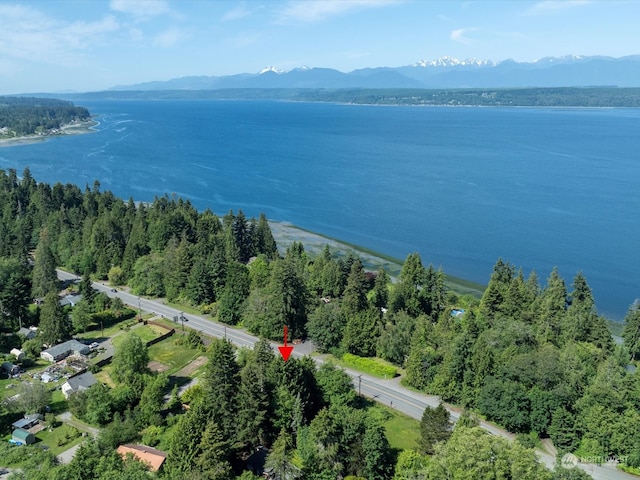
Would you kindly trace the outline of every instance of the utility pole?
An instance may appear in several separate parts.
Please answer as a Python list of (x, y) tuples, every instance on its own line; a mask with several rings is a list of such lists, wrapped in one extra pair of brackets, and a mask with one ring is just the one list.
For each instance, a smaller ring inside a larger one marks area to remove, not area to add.
[(141, 299), (139, 295), (138, 299), (138, 303), (139, 311), (138, 315), (139, 319), (142, 319), (141, 312)]
[(361, 396), (361, 388), (362, 374), (358, 375), (358, 395)]

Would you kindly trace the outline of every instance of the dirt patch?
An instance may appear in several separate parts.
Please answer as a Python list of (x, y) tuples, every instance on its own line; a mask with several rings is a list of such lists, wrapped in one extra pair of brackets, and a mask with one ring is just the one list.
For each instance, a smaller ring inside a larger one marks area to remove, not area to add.
[(187, 365), (183, 368), (174, 374), (174, 376), (179, 377), (187, 377), (190, 375), (207, 362), (207, 356), (200, 356)]
[(148, 365), (148, 366), (151, 371), (158, 372), (163, 372), (168, 370), (169, 366), (160, 362), (156, 361), (150, 361)]

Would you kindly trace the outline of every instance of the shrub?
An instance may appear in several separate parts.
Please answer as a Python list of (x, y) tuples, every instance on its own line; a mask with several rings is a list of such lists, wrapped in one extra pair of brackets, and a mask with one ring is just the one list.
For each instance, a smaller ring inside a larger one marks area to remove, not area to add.
[(361, 357), (348, 353), (347, 353), (342, 356), (342, 361), (346, 364), (364, 372), (380, 377), (389, 378), (394, 378), (397, 374), (397, 369), (392, 366), (382, 364), (379, 359)]

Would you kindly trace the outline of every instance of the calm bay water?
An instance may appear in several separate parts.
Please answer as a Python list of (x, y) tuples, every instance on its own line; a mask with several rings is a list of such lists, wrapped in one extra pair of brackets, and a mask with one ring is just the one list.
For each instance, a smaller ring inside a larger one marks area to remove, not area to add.
[(409, 252), (419, 251), (425, 264), (441, 265), (447, 273), (486, 284), (498, 256), (524, 269), (526, 275), (533, 268), (544, 281), (555, 264), (569, 285), (576, 272), (582, 269), (594, 292), (599, 311), (619, 320), (640, 293), (640, 256), (638, 252), (640, 197), (640, 110), (616, 109), (434, 108), (357, 106), (274, 102), (200, 101), (99, 101), (83, 103), (101, 121), (96, 134), (54, 139), (40, 144), (0, 149), (0, 169), (15, 168), (20, 174), (26, 165), (38, 181), (91, 184), (96, 180), (119, 196), (146, 201), (169, 192), (190, 198), (198, 208), (209, 207), (219, 215), (241, 208), (249, 217), (264, 212), (270, 219), (285, 221), (404, 259)]

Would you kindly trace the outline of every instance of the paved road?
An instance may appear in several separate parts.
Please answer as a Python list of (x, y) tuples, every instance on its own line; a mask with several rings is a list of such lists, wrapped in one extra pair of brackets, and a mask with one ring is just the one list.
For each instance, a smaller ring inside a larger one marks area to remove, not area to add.
[[(352, 378), (356, 391), (379, 402), (420, 420), (426, 406), (435, 407), (441, 402), (438, 397), (418, 393), (401, 386), (398, 379), (385, 380), (371, 377), (349, 369), (344, 369)], [(193, 314), (185, 314), (186, 321), (185, 326), (192, 328), (210, 336), (225, 337), (238, 346), (252, 347), (258, 339), (242, 330), (231, 328)], [(165, 305), (159, 302), (142, 298), (119, 290), (113, 292), (112, 288), (98, 283), (93, 283), (94, 288), (112, 297), (119, 297), (123, 302), (147, 312), (159, 314), (171, 319), (183, 313), (179, 310)], [(621, 471), (610, 465), (579, 464), (578, 466), (591, 475), (596, 480), (638, 480), (638, 477)], [(512, 440), (514, 435), (492, 424), (482, 421), (479, 425), (491, 434)], [(313, 344), (307, 343), (295, 346), (292, 356), (301, 357), (311, 353)], [(545, 452), (537, 451), (540, 461), (550, 469), (554, 468), (556, 461), (555, 457)], [(60, 279), (78, 279), (78, 276), (64, 272), (58, 271)], [(459, 418), (459, 413), (449, 408), (453, 422)], [(323, 363), (322, 359), (313, 357), (316, 362)], [(274, 349), (278, 346), (274, 343)]]

